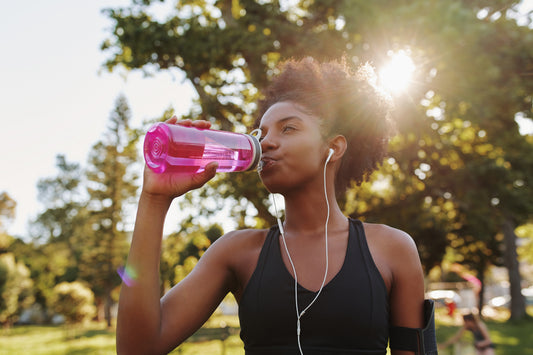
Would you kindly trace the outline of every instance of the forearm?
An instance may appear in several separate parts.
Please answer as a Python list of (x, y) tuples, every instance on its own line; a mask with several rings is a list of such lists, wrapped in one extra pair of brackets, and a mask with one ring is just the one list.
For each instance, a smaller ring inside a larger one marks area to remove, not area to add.
[(456, 343), (461, 338), (464, 331), (464, 328), (461, 328), (450, 338), (446, 341), (441, 344), (441, 348), (442, 346), (444, 348)]
[(159, 267), (162, 235), (165, 217), (171, 201), (155, 199), (146, 194), (142, 193), (140, 198), (130, 251), (127, 262), (126, 271), (130, 280), (122, 285), (119, 303), (117, 326), (117, 353), (137, 354), (145, 354), (154, 349), (160, 332), (161, 317), (160, 310), (160, 300)]

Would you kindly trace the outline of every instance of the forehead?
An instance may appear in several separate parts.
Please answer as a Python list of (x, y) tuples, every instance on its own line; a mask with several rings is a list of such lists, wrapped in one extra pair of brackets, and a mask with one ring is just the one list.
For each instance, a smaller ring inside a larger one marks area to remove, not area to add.
[(302, 106), (296, 103), (289, 101), (282, 101), (284, 102), (279, 102), (269, 107), (269, 109), (265, 112), (260, 121), (259, 127), (262, 129), (266, 129), (270, 126), (282, 121), (285, 121), (293, 118), (305, 123), (314, 124), (319, 124), (319, 119), (315, 116), (306, 111)]

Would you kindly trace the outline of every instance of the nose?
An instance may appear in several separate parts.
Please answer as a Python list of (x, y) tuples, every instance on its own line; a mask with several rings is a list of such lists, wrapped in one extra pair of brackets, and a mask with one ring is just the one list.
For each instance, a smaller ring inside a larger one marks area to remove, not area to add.
[(266, 132), (262, 137), (261, 141), (260, 142), (262, 151), (264, 152), (275, 148), (277, 145), (273, 136), (273, 135)]

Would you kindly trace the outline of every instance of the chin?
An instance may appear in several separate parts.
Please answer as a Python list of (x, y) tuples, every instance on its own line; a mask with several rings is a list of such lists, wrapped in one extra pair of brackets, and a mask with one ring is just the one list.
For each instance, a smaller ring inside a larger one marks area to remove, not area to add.
[(280, 193), (280, 194), (287, 189), (286, 183), (281, 182), (277, 181), (274, 181), (274, 179), (260, 175), (260, 178), (267, 191), (271, 193)]
[(287, 173), (279, 170), (269, 170), (265, 171), (262, 171), (258, 174), (263, 184), (270, 193), (276, 193), (284, 195), (285, 193), (292, 192), (299, 189), (308, 184), (310, 179), (306, 179), (302, 176), (295, 176), (294, 172)]
[[(294, 185), (289, 183), (286, 178), (282, 178), (280, 182), (280, 180), (269, 179), (265, 179), (261, 178), (263, 184), (267, 190), (271, 193), (280, 194), (285, 196), (287, 192), (293, 191), (297, 188)], [(302, 186), (299, 183), (298, 186)]]

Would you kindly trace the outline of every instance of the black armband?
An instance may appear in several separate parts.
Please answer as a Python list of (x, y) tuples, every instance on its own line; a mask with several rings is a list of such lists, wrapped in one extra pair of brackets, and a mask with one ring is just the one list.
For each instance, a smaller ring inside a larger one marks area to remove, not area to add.
[(424, 300), (424, 328), (409, 328), (405, 327), (391, 326), (389, 333), (390, 348), (396, 350), (414, 351), (416, 355), (438, 355), (434, 316), (434, 300)]

